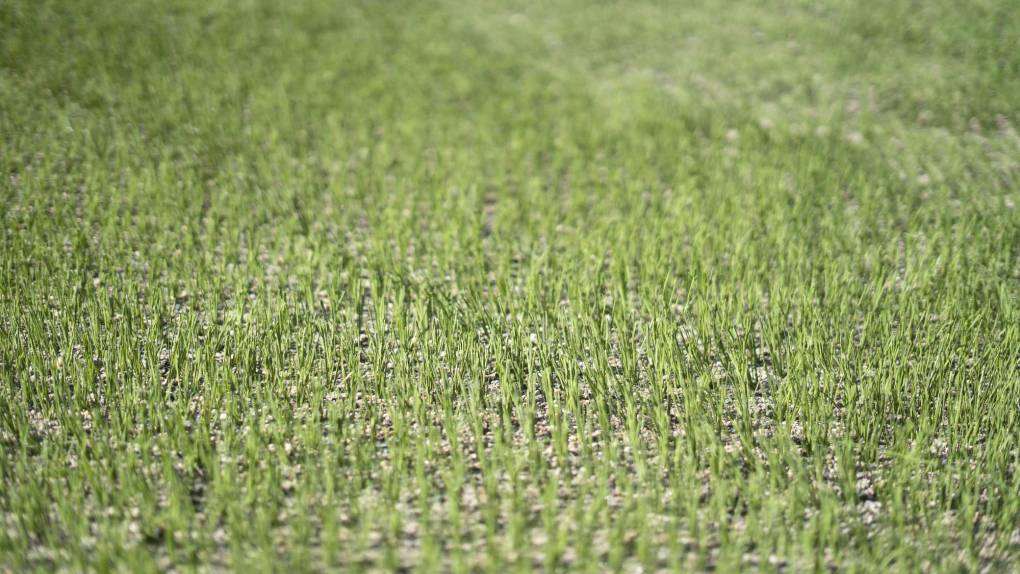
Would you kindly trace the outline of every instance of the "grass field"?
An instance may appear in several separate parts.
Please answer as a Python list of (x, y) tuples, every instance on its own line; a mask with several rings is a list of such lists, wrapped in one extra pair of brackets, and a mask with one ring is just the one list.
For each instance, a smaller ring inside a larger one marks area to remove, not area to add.
[(222, 0), (0, 1), (0, 571), (604, 571), (1018, 571), (1020, 562), (1020, 13), (1012, 0), (694, 2)]

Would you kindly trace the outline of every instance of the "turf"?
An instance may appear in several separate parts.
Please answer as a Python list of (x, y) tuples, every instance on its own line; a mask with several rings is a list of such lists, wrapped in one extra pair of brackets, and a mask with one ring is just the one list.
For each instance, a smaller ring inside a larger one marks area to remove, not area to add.
[(1020, 15), (1012, 1), (600, 2), (393, 1), (2, 0), (0, 21), (0, 571), (288, 570), (563, 571), (1016, 571), (1020, 564)]

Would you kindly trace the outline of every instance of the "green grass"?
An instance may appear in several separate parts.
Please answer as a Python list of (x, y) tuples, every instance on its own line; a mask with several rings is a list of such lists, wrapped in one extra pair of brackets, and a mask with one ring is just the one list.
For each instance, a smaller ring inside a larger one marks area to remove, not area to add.
[(250, 0), (1, 0), (0, 22), (0, 570), (484, 570), (1012, 571), (1020, 567), (1020, 13), (1012, 1), (577, 2)]

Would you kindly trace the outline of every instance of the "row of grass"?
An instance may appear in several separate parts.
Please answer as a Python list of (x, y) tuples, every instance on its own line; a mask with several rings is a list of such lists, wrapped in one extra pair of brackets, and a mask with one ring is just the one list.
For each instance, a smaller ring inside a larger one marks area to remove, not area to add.
[(15, 570), (514, 570), (1009, 571), (1020, 561), (1020, 135), (1020, 13), (1008, 2), (715, 2), (356, 2), (7, 0), (0, 9), (0, 568)]

